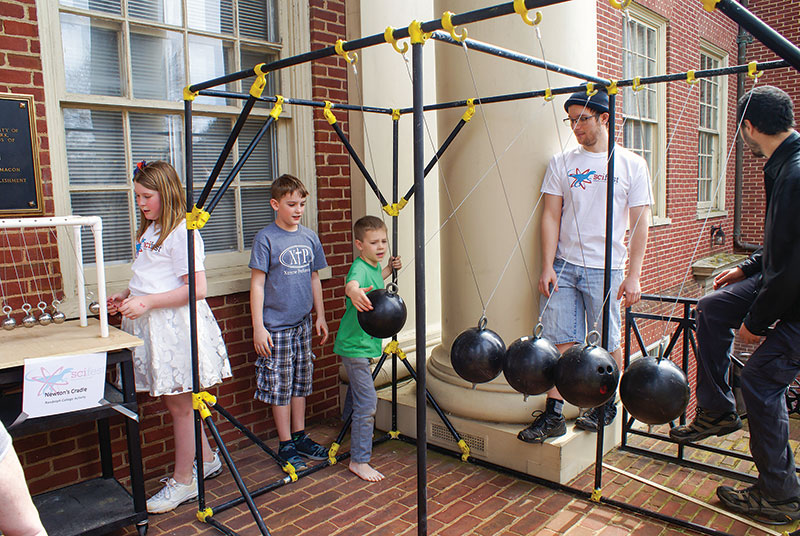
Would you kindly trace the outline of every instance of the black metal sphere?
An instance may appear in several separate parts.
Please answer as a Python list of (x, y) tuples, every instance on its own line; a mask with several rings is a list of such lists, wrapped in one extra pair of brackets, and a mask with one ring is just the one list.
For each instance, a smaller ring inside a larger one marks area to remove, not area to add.
[(563, 353), (555, 368), (555, 385), (565, 400), (576, 406), (584, 408), (591, 408), (600, 406), (613, 397), (619, 381), (619, 369), (613, 357), (602, 347), (587, 344), (581, 345), (576, 344)]
[(382, 339), (394, 336), (403, 328), (407, 317), (407, 311), (405, 303), (396, 292), (389, 289), (377, 289), (366, 294), (373, 306), (371, 311), (357, 312), (357, 319), (362, 329), (371, 336)]
[(484, 383), (492, 380), (498, 376), (501, 372), (506, 351), (505, 345), (499, 335), (490, 329), (482, 328), (470, 328), (461, 333), (454, 341), (450, 353), (452, 366), (459, 376), (470, 383)]
[(524, 395), (536, 395), (546, 392), (554, 386), (554, 379), (555, 367), (560, 355), (555, 345), (547, 339), (528, 335), (517, 340), (508, 347), (503, 364), (503, 373), (510, 386)]
[(652, 356), (646, 356), (632, 362), (623, 373), (620, 385), (620, 397), (627, 411), (635, 418), (644, 423), (653, 425), (664, 424), (677, 419), (686, 409), (690, 395), (689, 384), (683, 371), (674, 363), (666, 358), (659, 360)]

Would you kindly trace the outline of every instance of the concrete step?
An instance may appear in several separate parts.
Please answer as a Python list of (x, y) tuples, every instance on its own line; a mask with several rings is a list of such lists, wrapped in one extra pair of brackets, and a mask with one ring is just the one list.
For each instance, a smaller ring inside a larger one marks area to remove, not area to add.
[[(528, 444), (517, 439), (517, 433), (526, 425), (517, 425), (479, 421), (451, 415), (446, 416), (470, 449), (470, 455), (503, 467), (559, 483), (567, 483), (595, 462), (597, 443), (596, 434), (576, 429), (573, 421), (567, 421), (567, 433), (563, 436), (550, 439), (541, 444)], [(416, 438), (416, 382), (411, 381), (398, 386), (398, 413), (397, 418), (398, 430), (405, 435)], [(429, 443), (460, 453), (457, 442), (429, 403), (427, 409), (427, 437)], [(391, 428), (391, 387), (378, 390), (378, 406), (375, 425), (377, 429), (388, 432)], [(620, 443), (621, 433), (621, 419), (619, 415), (605, 430), (604, 441), (604, 453), (608, 452)]]

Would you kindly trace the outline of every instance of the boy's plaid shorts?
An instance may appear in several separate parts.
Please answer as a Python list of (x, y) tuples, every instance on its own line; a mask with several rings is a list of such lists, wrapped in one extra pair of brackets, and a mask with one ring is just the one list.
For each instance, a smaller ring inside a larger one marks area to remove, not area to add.
[(256, 362), (256, 373), (257, 387), (253, 398), (269, 404), (281, 406), (289, 405), (291, 398), (308, 396), (312, 391), (313, 363), (314, 355), (311, 349), (311, 318), (309, 314), (301, 324), (295, 327), (271, 333), (273, 344), (271, 357), (259, 356)]

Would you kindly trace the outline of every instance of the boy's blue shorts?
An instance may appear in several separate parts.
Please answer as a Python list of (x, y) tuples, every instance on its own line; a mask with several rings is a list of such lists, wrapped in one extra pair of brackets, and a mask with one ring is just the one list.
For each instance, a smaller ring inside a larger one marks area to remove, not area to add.
[(301, 324), (295, 327), (271, 333), (273, 344), (271, 357), (259, 356), (256, 362), (256, 378), (257, 384), (254, 398), (266, 403), (279, 406), (289, 405), (292, 397), (304, 397), (310, 395), (312, 391), (313, 363), (314, 355), (311, 348), (311, 317), (309, 314)]

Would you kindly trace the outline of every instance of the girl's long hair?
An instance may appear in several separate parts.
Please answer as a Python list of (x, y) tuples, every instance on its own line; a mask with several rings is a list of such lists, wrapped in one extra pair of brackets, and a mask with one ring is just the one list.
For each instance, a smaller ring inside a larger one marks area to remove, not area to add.
[(174, 167), (169, 163), (162, 161), (155, 161), (149, 163), (137, 165), (137, 170), (134, 175), (133, 182), (159, 193), (161, 202), (161, 213), (155, 222), (148, 221), (140, 210), (140, 220), (136, 235), (138, 241), (152, 222), (159, 225), (160, 229), (159, 237), (154, 247), (160, 246), (169, 235), (181, 222), (186, 217), (184, 193), (181, 182)]

